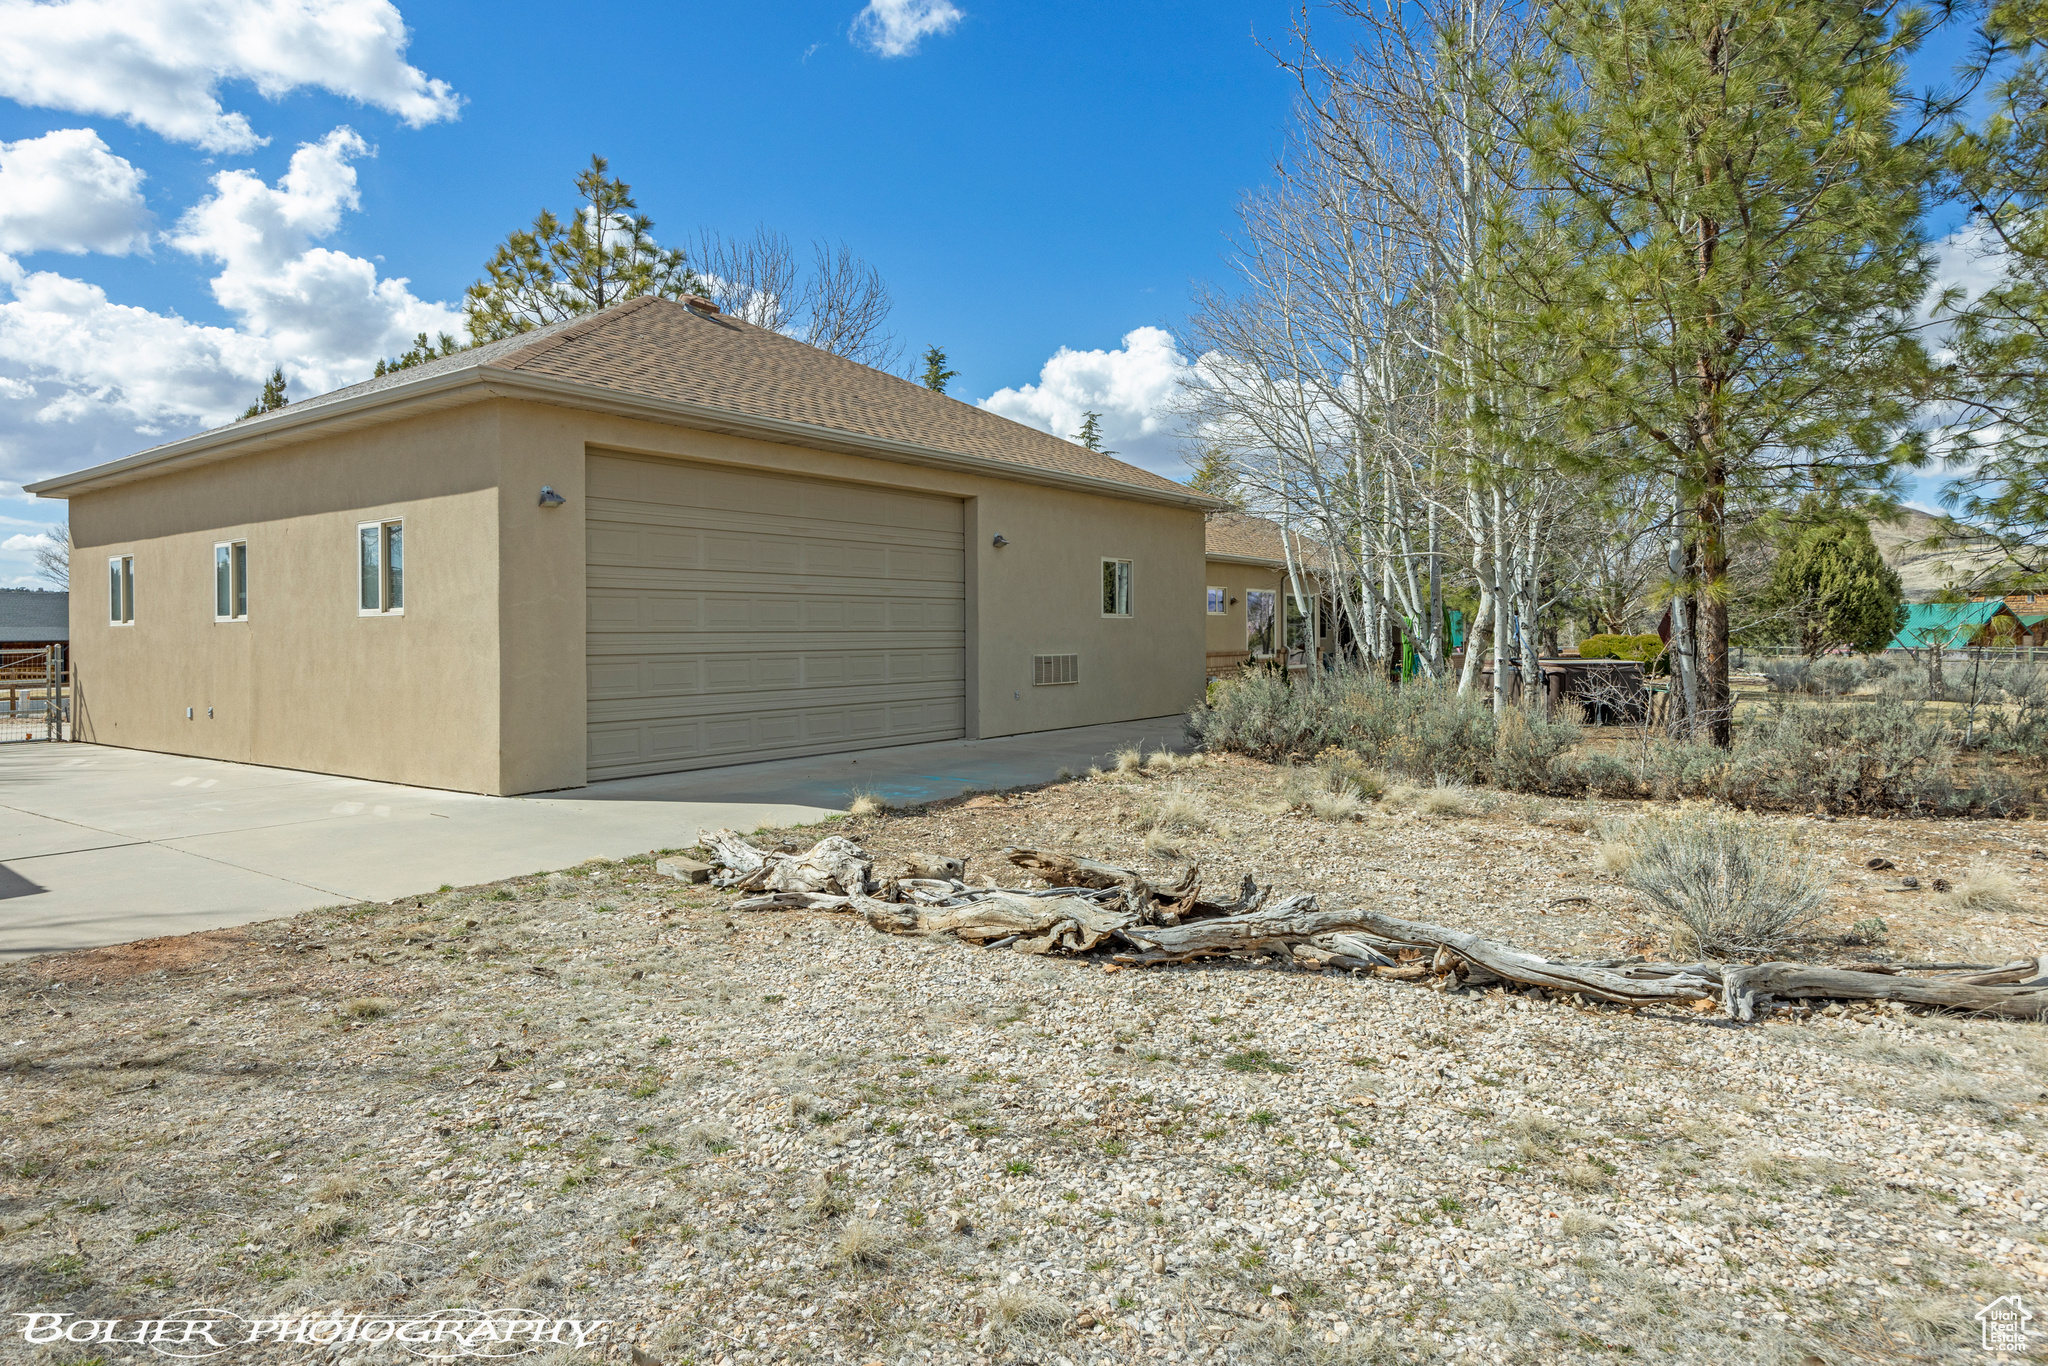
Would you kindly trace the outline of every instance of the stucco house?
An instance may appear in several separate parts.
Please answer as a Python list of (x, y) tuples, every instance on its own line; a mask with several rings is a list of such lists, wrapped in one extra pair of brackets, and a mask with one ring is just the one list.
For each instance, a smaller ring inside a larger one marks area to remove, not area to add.
[(1331, 649), (1317, 568), (1322, 563), (1320, 547), (1294, 533), (1292, 551), (1307, 612), (1288, 584), (1287, 549), (1279, 523), (1242, 512), (1222, 511), (1208, 517), (1205, 532), (1205, 658), (1208, 677), (1231, 675), (1248, 663), (1275, 661), (1285, 656), (1288, 668), (1306, 669), (1311, 662), (1310, 642), (1318, 659)]
[(1208, 500), (1170, 480), (695, 304), (646, 298), (457, 354), (30, 487), (71, 504), (76, 734), (103, 743), (501, 795), (573, 787), (594, 780), (958, 737), (986, 737), (1169, 714), (1201, 697), (1197, 597)]

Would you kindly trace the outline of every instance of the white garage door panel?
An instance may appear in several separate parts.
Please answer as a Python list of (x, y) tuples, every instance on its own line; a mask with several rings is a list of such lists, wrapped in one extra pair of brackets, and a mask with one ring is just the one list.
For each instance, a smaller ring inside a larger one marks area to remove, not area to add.
[(589, 764), (592, 779), (671, 771), (728, 762), (959, 737), (964, 727), (964, 557), (962, 505), (954, 499), (723, 469), (592, 455), (587, 495)]

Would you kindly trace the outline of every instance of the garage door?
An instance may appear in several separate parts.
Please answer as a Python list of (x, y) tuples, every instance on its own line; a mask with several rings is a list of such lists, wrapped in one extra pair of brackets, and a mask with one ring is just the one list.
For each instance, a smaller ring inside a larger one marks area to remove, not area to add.
[(738, 762), (956, 738), (964, 732), (963, 510), (958, 499), (695, 465), (593, 455), (587, 461), (588, 764), (591, 780)]

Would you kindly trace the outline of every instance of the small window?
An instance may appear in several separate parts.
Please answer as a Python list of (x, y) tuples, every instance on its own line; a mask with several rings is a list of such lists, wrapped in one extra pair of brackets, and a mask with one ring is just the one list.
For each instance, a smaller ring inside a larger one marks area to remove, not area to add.
[(1104, 559), (1102, 563), (1102, 612), (1103, 616), (1126, 617), (1131, 615), (1131, 577), (1132, 565), (1130, 561)]
[(404, 608), (403, 575), (404, 562), (402, 520), (360, 525), (359, 530), (359, 610), (362, 615), (402, 614)]
[(245, 541), (215, 544), (216, 621), (247, 620), (247, 546)]
[(132, 624), (134, 619), (134, 585), (132, 556), (110, 557), (109, 565), (110, 624)]
[(1224, 615), (1227, 610), (1227, 590), (1219, 587), (1208, 587), (1206, 591), (1207, 595), (1207, 612), (1211, 615)]
[(1247, 626), (1247, 650), (1254, 658), (1271, 658), (1276, 652), (1276, 592), (1272, 590), (1253, 590), (1245, 592)]

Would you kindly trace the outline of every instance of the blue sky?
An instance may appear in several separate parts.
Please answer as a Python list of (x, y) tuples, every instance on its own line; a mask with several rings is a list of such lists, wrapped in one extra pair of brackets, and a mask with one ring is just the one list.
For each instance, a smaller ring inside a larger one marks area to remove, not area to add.
[[(769, 224), (797, 240), (841, 239), (879, 268), (896, 298), (890, 325), (911, 351), (943, 344), (959, 374), (951, 391), (969, 399), (1032, 383), (1060, 349), (1116, 351), (1133, 328), (1175, 326), (1193, 278), (1214, 276), (1236, 202), (1279, 150), (1292, 89), (1258, 40), (1284, 41), (1291, 15), (1284, 3), (1081, 5), (972, 0), (905, 51), (887, 54), (888, 32), (853, 29), (861, 0), (765, 5), (525, 4), (356, 4), (408, 34), (369, 61), (360, 47), (325, 54), (331, 69), (382, 65), (320, 89), (320, 69), (265, 76), (257, 53), (249, 77), (218, 82), (208, 116), (204, 75), (180, 108), (122, 109), (123, 54), (104, 45), (123, 25), (119, 0), (65, 0), (105, 26), (99, 45), (47, 43), (27, 55), (59, 69), (37, 89), (1, 88), (0, 142), (21, 144), (67, 131), (103, 144), (82, 154), (142, 174), (126, 254), (71, 250), (92, 233), (14, 243), (19, 271), (104, 292), (93, 321), (69, 298), (47, 305), (0, 356), (0, 479), (18, 483), (122, 454), (212, 423), (251, 395), (271, 360), (284, 362), (300, 396), (357, 378), (419, 325), (445, 320), (497, 241), (543, 206), (569, 207), (572, 178), (594, 151), (609, 156), (666, 242)], [(104, 399), (133, 378), (103, 358), (53, 382), (42, 343), (61, 325), (142, 365), (166, 340), (134, 341), (126, 308), (240, 333), (242, 342), (193, 335), (214, 380), (206, 393)], [(1160, 469), (1177, 469), (1176, 445), (1129, 412), (1109, 415), (1110, 441)], [(324, 252), (365, 261), (343, 303), (293, 278)], [(410, 298), (338, 336), (302, 340), (394, 280)], [(296, 0), (231, 0), (244, 26), (290, 28)], [(325, 187), (285, 194), (295, 152), (326, 139), (329, 152), (306, 178)], [(13, 498), (0, 505), (13, 530), (62, 517), (62, 507)], [(902, 15), (946, 18), (946, 0), (897, 0)], [(186, 0), (161, 0), (154, 23), (176, 26)], [(1172, 357), (1157, 337), (1139, 364), (1158, 372)], [(446, 85), (425, 95), (392, 91), (408, 79)], [(139, 87), (166, 79), (155, 67), (124, 76)], [(19, 555), (0, 563), (0, 582), (20, 573)], [(184, 216), (209, 204), (210, 221), (195, 226)], [(230, 193), (215, 177), (246, 171)], [(268, 243), (247, 260), (251, 232)]]
[[(356, 380), (418, 329), (446, 325), (494, 244), (543, 205), (569, 207), (572, 177), (594, 151), (607, 155), (670, 243), (767, 224), (797, 239), (840, 238), (879, 268), (897, 300), (891, 325), (912, 352), (943, 344), (959, 374), (952, 392), (1067, 435), (1085, 406), (1103, 409), (1109, 444), (1152, 468), (1178, 473), (1178, 443), (1157, 411), (1182, 363), (1170, 342), (1194, 280), (1218, 278), (1238, 198), (1261, 182), (1282, 144), (1293, 87), (1259, 43), (1286, 47), (1297, 9), (1263, 0), (1113, 5), (966, 0), (811, 0), (783, 5), (427, 3), (380, 0), (0, 0), (0, 543), (0, 582), (27, 582), (26, 536), (62, 517), (62, 507), (20, 496), (19, 483), (118, 456), (231, 417), (281, 361), (300, 396)], [(1944, 74), (1956, 49), (1944, 40), (1921, 59), (1926, 77)]]

